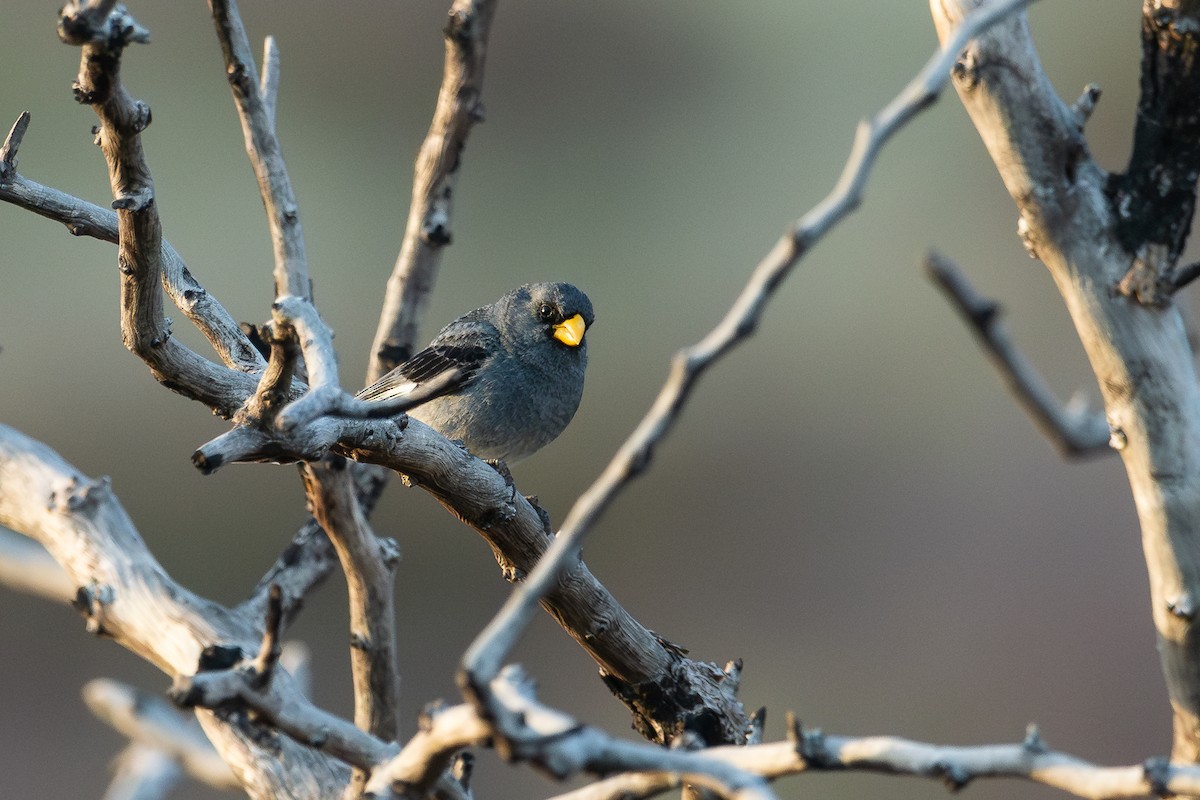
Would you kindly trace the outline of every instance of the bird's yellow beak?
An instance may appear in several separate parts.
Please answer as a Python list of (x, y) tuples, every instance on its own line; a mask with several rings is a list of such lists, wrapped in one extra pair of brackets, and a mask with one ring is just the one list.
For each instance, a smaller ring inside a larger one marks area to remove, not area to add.
[(575, 347), (581, 343), (586, 329), (586, 323), (579, 313), (559, 324), (554, 326), (554, 332), (553, 337), (568, 346)]

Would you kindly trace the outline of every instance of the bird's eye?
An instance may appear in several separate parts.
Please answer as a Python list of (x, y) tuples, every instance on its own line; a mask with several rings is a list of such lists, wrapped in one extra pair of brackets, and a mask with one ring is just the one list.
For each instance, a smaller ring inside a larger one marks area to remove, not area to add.
[(537, 312), (538, 316), (543, 320), (551, 320), (554, 316), (554, 309), (550, 304), (544, 303), (538, 307)]

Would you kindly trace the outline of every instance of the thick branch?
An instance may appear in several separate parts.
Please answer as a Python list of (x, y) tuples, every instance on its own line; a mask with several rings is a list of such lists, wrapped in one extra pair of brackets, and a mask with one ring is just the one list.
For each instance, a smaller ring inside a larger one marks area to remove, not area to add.
[[(1120, 450), (1137, 508), (1150, 581), (1152, 608), (1164, 672), (1175, 714), (1174, 758), (1179, 761), (1200, 762), (1200, 632), (1195, 623), (1200, 594), (1200, 388), (1183, 322), (1174, 307), (1139, 302), (1115, 291), (1131, 272), (1133, 255), (1142, 249), (1117, 234), (1123, 224), (1106, 191), (1108, 176), (1090, 159), (1077, 116), (1057, 97), (1039, 61), (1023, 14), (987, 32), (963, 51), (956, 68), (956, 88), (1021, 214), (1021, 228), (1027, 244), (1046, 265), (1064, 299), (1098, 381), (1115, 447)], [(930, 0), (939, 35), (945, 37), (973, 4), (964, 0)]]
[(418, 343), (420, 327), (439, 266), (442, 248), (451, 242), (450, 223), (453, 190), (468, 135), (473, 125), (483, 119), (482, 85), (488, 35), (496, 0), (453, 0), (446, 32), (446, 52), (443, 78), (430, 129), (416, 158), (409, 217), (398, 257), (388, 282), (366, 381), (367, 386), (413, 354)]
[(353, 480), (347, 462), (339, 457), (321, 462), (302, 464), (302, 471), (311, 511), (327, 533), (337, 552), (346, 577), (349, 596), (352, 677), (354, 685), (355, 723), (363, 730), (386, 741), (397, 739), (398, 674), (394, 638), (394, 569), (399, 552), (394, 541), (377, 539), (356, 501)]
[[(0, 523), (41, 543), (64, 568), (76, 589), (75, 606), (85, 617), (89, 630), (110, 638), (171, 676), (192, 674), (206, 648), (218, 644), (252, 654), (257, 647), (256, 623), (191, 593), (171, 580), (153, 558), (105, 480), (89, 480), (48, 448), (0, 424)], [(255, 798), (302, 797), (322, 787), (331, 792), (344, 785), (349, 774), (335, 762), (286, 741), (273, 740), (268, 731), (245, 720), (205, 713), (199, 716), (205, 731), (248, 792)], [(271, 691), (280, 703), (293, 694), (287, 680), (275, 680)]]
[(1063, 406), (1034, 366), (1017, 347), (1001, 320), (1001, 308), (997, 303), (978, 294), (961, 271), (952, 261), (937, 253), (931, 253), (926, 260), (926, 269), (971, 329), (1018, 402), (1045, 436), (1067, 457), (1073, 457), (1111, 453), (1109, 429), (1104, 416), (1086, 407)]

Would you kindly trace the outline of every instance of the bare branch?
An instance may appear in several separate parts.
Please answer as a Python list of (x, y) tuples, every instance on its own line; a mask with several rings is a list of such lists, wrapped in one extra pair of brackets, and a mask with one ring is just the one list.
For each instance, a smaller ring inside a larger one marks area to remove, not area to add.
[[(195, 671), (206, 649), (218, 642), (235, 651), (253, 653), (257, 647), (256, 623), (195, 595), (172, 581), (152, 556), (105, 480), (89, 480), (48, 448), (0, 424), (0, 523), (41, 543), (63, 567), (76, 590), (75, 607), (84, 615), (90, 631), (105, 635), (173, 677)], [(349, 773), (338, 763), (286, 741), (257, 741), (264, 729), (243, 719), (230, 726), (217, 714), (205, 713), (198, 717), (207, 734), (248, 791), (256, 798), (284, 797), (295, 786), (343, 787)], [(279, 705), (295, 696), (286, 678), (275, 677), (270, 695)]]
[(299, 347), (287, 328), (273, 324), (261, 327), (260, 331), (270, 344), (270, 352), (267, 367), (260, 375), (258, 384), (254, 392), (234, 416), (234, 423), (239, 426), (247, 425), (265, 431), (273, 426), (276, 417), (288, 401), (295, 399), (303, 390), (303, 385), (296, 380), (297, 369), (301, 354)]
[(1042, 433), (1067, 457), (1107, 454), (1113, 452), (1109, 446), (1110, 432), (1103, 414), (1087, 408), (1063, 407), (1036, 369), (1016, 346), (1001, 320), (1001, 309), (998, 304), (978, 294), (961, 270), (952, 261), (938, 253), (930, 253), (926, 261), (926, 268), (930, 276), (959, 312), (988, 354), (989, 358), (1023, 409), (1028, 413)]
[(449, 371), (432, 380), (425, 381), (415, 390), (406, 395), (385, 400), (363, 401), (340, 391), (313, 395), (307, 402), (291, 404), (281, 416), (279, 423), (284, 429), (289, 430), (309, 423), (323, 416), (340, 417), (348, 419), (384, 419), (396, 417), (443, 393), (447, 387), (461, 380), (461, 376), (453, 371)]
[(685, 780), (723, 797), (740, 800), (769, 800), (775, 796), (762, 777), (724, 761), (709, 758), (707, 751), (686, 751), (659, 747), (643, 742), (629, 742), (615, 739), (537, 701), (521, 669), (509, 665), (491, 684), (490, 689), (501, 717), (481, 717), (477, 709), (469, 704), (434, 710), (424, 716), (422, 728), (394, 758), (374, 770), (366, 789), (375, 797), (422, 798), (448, 765), (452, 755), (463, 747), (491, 740), (505, 758), (532, 762), (560, 780), (582, 772), (603, 775), (625, 770), (681, 774)]
[[(798, 731), (794, 740), (741, 747), (723, 746), (702, 751), (705, 758), (724, 761), (770, 780), (806, 772), (847, 771), (917, 776), (940, 781), (956, 791), (976, 779), (1018, 778), (1056, 788), (1089, 800), (1121, 800), (1151, 796), (1194, 796), (1200, 789), (1200, 768), (1171, 764), (1153, 758), (1138, 766), (1101, 767), (1067, 754), (1047, 749), (1034, 732), (1022, 743), (959, 747), (924, 743), (893, 737), (855, 737), (824, 735), (819, 731)], [(622, 773), (553, 798), (557, 800), (634, 800), (652, 797), (682, 785), (678, 775), (655, 773)]]
[[(354, 722), (363, 730), (388, 742), (397, 736), (398, 677), (396, 662), (394, 593), (394, 573), (398, 550), (394, 542), (377, 541), (358, 502), (353, 471), (342, 457), (300, 465), (310, 510), (332, 542), (348, 584), (350, 614), (350, 661), (354, 683)], [(309, 301), (293, 296), (283, 296), (274, 303), (274, 330), (294, 332), (312, 380), (311, 390), (288, 407), (290, 411), (320, 404), (322, 397), (344, 397), (337, 380), (337, 360), (331, 333)], [(360, 788), (366, 781), (366, 772), (356, 768), (351, 783)], [(282, 428), (294, 427), (281, 419)]]
[[(1192, 55), (1200, 44), (1200, 8), (1193, 2), (1171, 4), (1143, 2), (1143, 92), (1129, 174), (1116, 180), (1093, 162), (1074, 112), (1058, 97), (1041, 64), (1024, 14), (985, 33), (963, 50), (955, 71), (955, 86), (1020, 212), (1024, 240), (1047, 267), (1065, 301), (1100, 388), (1114, 448), (1121, 454), (1138, 512), (1159, 651), (1175, 718), (1173, 756), (1178, 761), (1200, 762), (1200, 628), (1196, 618), (1200, 595), (1200, 541), (1200, 384), (1180, 311), (1160, 299), (1161, 278), (1171, 269), (1191, 223), (1200, 146), (1200, 125), (1195, 114), (1198, 66)], [(939, 36), (946, 37), (974, 3), (963, 0), (930, 0)]]
[(178, 676), (171, 690), (172, 697), (181, 707), (218, 709), (231, 706), (248, 708), (262, 717), (265, 722), (307, 748), (327, 754), (347, 764), (364, 769), (393, 757), (397, 748), (359, 729), (349, 722), (317, 707), (297, 693), (284, 696), (277, 692), (261, 691), (255, 687), (257, 676), (239, 664), (229, 669), (200, 672), (190, 676)]
[(409, 215), (398, 258), (388, 281), (378, 327), (373, 344), (366, 382), (367, 386), (412, 355), (419, 341), (419, 330), (439, 266), (442, 248), (451, 242), (450, 223), (453, 190), (467, 137), (474, 124), (484, 119), (481, 95), (488, 36), (496, 0), (453, 0), (446, 32), (446, 52), (443, 78), (431, 125), (416, 159)]
[(913, 80), (877, 115), (859, 124), (851, 155), (834, 190), (795, 224), (756, 267), (747, 285), (719, 324), (697, 344), (676, 353), (669, 376), (652, 407), (595, 482), (576, 501), (552, 545), (528, 579), (512, 592), (507, 602), (464, 653), (460, 681), (482, 692), (498, 671), (532, 617), (539, 601), (559, 579), (563, 566), (577, 559), (584, 537), (621, 490), (647, 467), (658, 442), (669, 432), (701, 374), (736, 345), (752, 335), (770, 297), (799, 260), (831, 228), (859, 205), (869, 173), (882, 146), (910, 119), (933, 102), (949, 80), (949, 69), (964, 45), (979, 32), (1025, 5), (1025, 0), (1000, 0), (988, 3), (967, 18)]
[(385, 740), (398, 738), (398, 673), (394, 640), (394, 569), (400, 551), (394, 541), (377, 539), (356, 501), (353, 479), (346, 461), (340, 457), (333, 460), (302, 464), (302, 473), (311, 511), (323, 527), (339, 556), (347, 582), (349, 597), (352, 677), (354, 685), (355, 723), (363, 730)]
[[(265, 208), (275, 256), (275, 296), (289, 294), (310, 298), (311, 286), (299, 210), (274, 129), (273, 116), (274, 102), (268, 104), (261, 93), (252, 51), (235, 0), (210, 0), (210, 6), (225, 62), (227, 74), (243, 129), (246, 151), (257, 179)], [(268, 77), (267, 87), (273, 81)]]
[(450, 766), (453, 758), (462, 748), (486, 743), (491, 733), (491, 726), (481, 719), (473, 707), (467, 704), (449, 707), (431, 706), (422, 711), (419, 730), (392, 759), (374, 770), (366, 787), (367, 791), (386, 796), (390, 792), (401, 796), (423, 798)]
[(162, 699), (129, 685), (106, 679), (96, 679), (83, 686), (83, 698), (95, 715), (135, 743), (151, 748), (180, 763), (189, 775), (207, 785), (224, 790), (240, 790), (242, 786), (193, 719), (189, 719)]
[(255, 673), (265, 682), (261, 685), (267, 685), (282, 652), (281, 640), (283, 623), (282, 592), (278, 586), (274, 585), (270, 588), (268, 610), (263, 627), (263, 634), (260, 647), (252, 666)]
[(122, 341), (127, 348), (146, 362), (157, 381), (228, 416), (246, 395), (250, 378), (245, 374), (217, 366), (175, 341), (163, 313), (160, 286), (163, 270), (163, 240), (151, 176), (144, 157), (140, 134), (152, 121), (149, 106), (130, 97), (119, 80), (120, 55), (129, 43), (146, 41), (149, 33), (118, 6), (110, 16), (100, 19), (94, 9), (68, 4), (61, 13), (59, 31), (64, 41), (82, 46), (81, 68), (75, 86), (76, 99), (91, 106), (100, 120), (97, 138), (107, 162), (117, 216), (118, 240), (118, 263), (121, 276)]

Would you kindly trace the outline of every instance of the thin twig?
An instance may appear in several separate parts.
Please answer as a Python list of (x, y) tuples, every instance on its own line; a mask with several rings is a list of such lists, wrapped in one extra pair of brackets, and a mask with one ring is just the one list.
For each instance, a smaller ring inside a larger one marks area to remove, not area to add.
[(860, 204), (870, 171), (881, 148), (902, 126), (934, 101), (949, 80), (950, 68), (967, 42), (987, 27), (1027, 4), (1028, 0), (994, 0), (974, 12), (898, 96), (873, 117), (859, 124), (851, 153), (838, 182), (830, 194), (791, 227), (755, 269), (749, 281), (724, 318), (701, 342), (677, 352), (668, 378), (653, 406), (598, 478), (576, 501), (553, 543), (528, 579), (515, 589), (499, 612), (470, 645), (463, 657), (464, 682), (480, 687), (495, 676), (533, 615), (540, 599), (552, 588), (564, 566), (576, 559), (585, 536), (617, 494), (647, 467), (655, 447), (672, 428), (700, 375), (730, 349), (752, 335), (769, 299), (799, 260), (822, 236)]
[(396, 543), (377, 539), (356, 501), (353, 479), (346, 461), (339, 457), (318, 463), (306, 463), (301, 468), (311, 511), (327, 533), (337, 552), (346, 577), (349, 597), (352, 677), (354, 686), (355, 722), (361, 729), (385, 740), (398, 737), (398, 674), (394, 636), (394, 569), (398, 555)]
[(1041, 431), (1059, 450), (1064, 456), (1073, 457), (1114, 453), (1109, 444), (1110, 430), (1103, 414), (1087, 408), (1064, 407), (1036, 369), (1015, 344), (1001, 321), (1001, 309), (998, 304), (980, 295), (971, 285), (963, 272), (948, 258), (935, 252), (927, 257), (926, 268), (931, 278), (953, 304), (987, 352), (990, 360), (1020, 404)]
[(210, 6), (225, 62), (227, 74), (243, 129), (246, 151), (257, 179), (265, 208), (275, 256), (275, 296), (288, 294), (311, 297), (311, 286), (299, 210), (274, 129), (273, 118), (261, 92), (253, 55), (235, 0), (211, 0)]
[(269, 593), (267, 613), (263, 625), (263, 635), (260, 648), (253, 664), (254, 670), (259, 679), (263, 681), (262, 685), (267, 685), (282, 652), (281, 640), (283, 620), (282, 595), (281, 588), (273, 584)]
[(258, 383), (254, 392), (234, 416), (236, 426), (248, 425), (260, 430), (269, 431), (273, 425), (276, 416), (289, 400), (293, 399), (303, 389), (296, 379), (297, 363), (302, 355), (294, 339), (276, 325), (267, 325), (262, 329), (271, 347), (266, 369), (260, 373)]
[(443, 78), (429, 131), (416, 157), (410, 209), (398, 258), (388, 281), (378, 327), (373, 341), (366, 386), (415, 353), (420, 327), (440, 263), (442, 249), (451, 241), (450, 229), (452, 194), (469, 131), (483, 118), (481, 94), (488, 35), (495, 8), (495, 0), (453, 0), (447, 24)]

